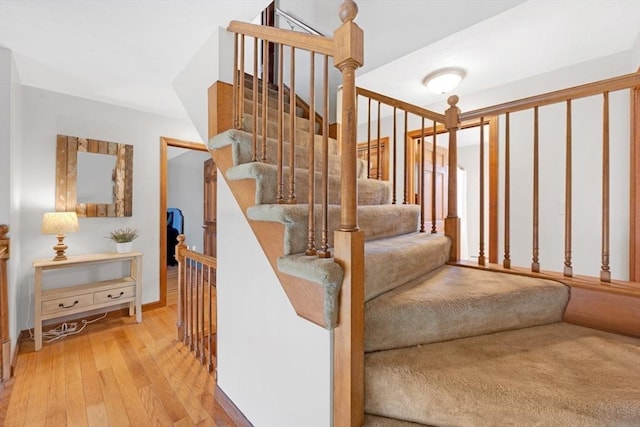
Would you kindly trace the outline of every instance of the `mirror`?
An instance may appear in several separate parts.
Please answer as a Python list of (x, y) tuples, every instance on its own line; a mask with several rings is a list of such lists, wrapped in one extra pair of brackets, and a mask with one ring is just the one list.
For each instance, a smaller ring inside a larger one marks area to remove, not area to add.
[(56, 173), (56, 211), (76, 211), (78, 216), (91, 217), (120, 217), (132, 215), (132, 200), (133, 146), (131, 145), (61, 135), (57, 135)]

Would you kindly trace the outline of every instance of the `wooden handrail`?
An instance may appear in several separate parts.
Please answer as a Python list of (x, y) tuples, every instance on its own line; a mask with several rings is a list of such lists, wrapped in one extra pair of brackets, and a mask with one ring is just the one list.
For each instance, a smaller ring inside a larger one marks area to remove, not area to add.
[(334, 43), (332, 38), (290, 31), (282, 29), (258, 25), (236, 21), (231, 21), (227, 29), (228, 31), (265, 40), (271, 43), (278, 43), (326, 55), (332, 56), (334, 51)]
[(400, 109), (427, 119), (443, 123), (445, 122), (445, 116), (441, 114), (397, 99), (383, 95), (379, 93), (358, 87), (356, 89), (356, 94), (376, 100), (392, 107)]
[(507, 112), (514, 112), (552, 104), (586, 97), (601, 94), (606, 91), (611, 92), (634, 87), (640, 86), (640, 71), (637, 72), (573, 87), (517, 100), (475, 110), (469, 111), (460, 115), (461, 121), (473, 120), (478, 118), (503, 114)]

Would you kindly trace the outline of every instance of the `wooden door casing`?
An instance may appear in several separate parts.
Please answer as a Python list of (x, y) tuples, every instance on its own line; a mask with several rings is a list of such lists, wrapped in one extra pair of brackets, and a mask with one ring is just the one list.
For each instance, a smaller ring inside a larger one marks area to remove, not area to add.
[[(365, 161), (370, 157), (369, 178), (387, 181), (389, 180), (389, 137), (385, 137), (380, 139), (380, 147), (378, 150), (378, 140), (372, 140), (369, 148), (369, 142), (363, 142), (357, 144), (357, 157)], [(380, 157), (380, 171), (378, 171), (378, 154)]]
[(203, 234), (204, 250), (204, 254), (209, 256), (216, 257), (217, 219), (217, 167), (212, 158), (204, 161), (204, 197)]

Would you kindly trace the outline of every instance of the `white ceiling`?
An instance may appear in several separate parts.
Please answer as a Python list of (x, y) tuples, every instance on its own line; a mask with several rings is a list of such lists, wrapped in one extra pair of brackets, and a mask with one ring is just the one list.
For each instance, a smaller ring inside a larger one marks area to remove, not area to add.
[[(356, 22), (365, 30), (365, 63), (358, 80), (358, 85), (421, 105), (430, 105), (445, 98), (427, 94), (421, 82), (426, 74), (442, 66), (459, 66), (466, 69), (467, 77), (456, 92), (462, 94), (500, 85), (547, 71), (630, 49), (640, 32), (640, 0), (521, 1), (517, 0), (358, 0), (360, 11)], [(13, 51), (22, 84), (184, 119), (186, 113), (172, 85), (174, 79), (213, 32), (233, 19), (250, 21), (268, 4), (268, 0), (0, 0), (0, 45)], [(340, 0), (281, 0), (280, 8), (290, 11), (321, 31), (330, 34), (340, 24), (336, 13)]]

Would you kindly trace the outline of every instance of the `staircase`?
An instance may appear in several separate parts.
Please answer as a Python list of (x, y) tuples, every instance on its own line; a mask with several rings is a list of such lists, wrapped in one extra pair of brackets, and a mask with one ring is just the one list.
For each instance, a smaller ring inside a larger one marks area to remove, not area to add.
[[(366, 164), (358, 163), (358, 222), (365, 235), (365, 425), (392, 427), (424, 425), (455, 426), (551, 425), (556, 426), (640, 426), (640, 340), (564, 323), (563, 314), (570, 296), (569, 288), (558, 282), (445, 264), (450, 252), (450, 239), (440, 234), (418, 233), (419, 206), (391, 204), (389, 183), (366, 178)], [(266, 232), (258, 237), (279, 276), (314, 285), (322, 293), (322, 319), (310, 319), (330, 330), (336, 326), (342, 270), (333, 260), (306, 256), (308, 205), (278, 203), (276, 179), (277, 172), (276, 111), (268, 110), (266, 161), (252, 162), (253, 117), (245, 113), (242, 129), (225, 131), (211, 139), (208, 147), (229, 183), (245, 182), (252, 193), (234, 193), (254, 227), (283, 231), (279, 233)], [(296, 110), (295, 155), (296, 199), (307, 201), (307, 150), (318, 150), (322, 137), (309, 138), (310, 122)], [(337, 229), (339, 218), (340, 166), (336, 140), (329, 140), (329, 230)], [(245, 79), (245, 111), (252, 111), (252, 79)], [(284, 167), (284, 194), (288, 194), (289, 168)], [(286, 158), (290, 149), (287, 130), (283, 150)], [(261, 135), (263, 117), (257, 117), (257, 133)], [(269, 91), (269, 97), (278, 98), (276, 89)], [(272, 240), (275, 234), (282, 242)]]

